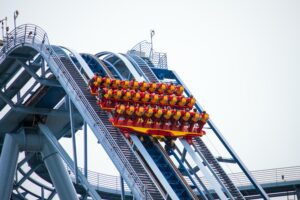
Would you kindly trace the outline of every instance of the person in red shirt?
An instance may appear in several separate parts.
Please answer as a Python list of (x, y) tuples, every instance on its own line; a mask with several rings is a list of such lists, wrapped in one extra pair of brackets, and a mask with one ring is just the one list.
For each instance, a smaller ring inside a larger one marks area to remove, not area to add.
[(90, 79), (88, 84), (89, 86), (90, 91), (92, 95), (98, 95), (98, 90), (97, 81), (98, 75), (99, 74), (95, 73), (92, 79)]
[(149, 89), (150, 92), (152, 93), (156, 92), (157, 88), (157, 83), (151, 83)]
[(121, 81), (122, 80), (116, 79), (112, 79), (111, 87), (114, 89), (118, 89), (120, 87)]
[(161, 118), (163, 114), (163, 110), (161, 108), (157, 107), (155, 108), (154, 109), (154, 113), (152, 117), (153, 124), (152, 125), (154, 128), (157, 124), (158, 123), (159, 123)]
[(181, 110), (174, 109), (173, 112), (173, 114), (171, 120), (171, 129), (176, 129), (177, 126), (179, 122), (182, 115), (182, 114)]
[(178, 97), (174, 95), (170, 95), (168, 96), (169, 100), (168, 98), (169, 103), (171, 106), (175, 106), (178, 100)]
[(115, 109), (114, 122), (117, 123), (118, 123), (120, 117), (123, 117), (125, 112), (125, 105), (121, 104), (117, 104), (119, 105), (116, 105)]
[(191, 116), (190, 112), (187, 110), (182, 110), (182, 115), (180, 119), (180, 130), (183, 131), (184, 129), (184, 127), (189, 120)]
[(135, 107), (131, 105), (129, 107), (129, 105), (125, 107), (125, 117), (124, 124), (125, 124), (127, 125), (129, 120), (130, 120), (134, 121), (135, 119), (134, 115)]
[(161, 94), (160, 97), (160, 102), (159, 100), (160, 105), (165, 106), (168, 104), (169, 97), (170, 96)]
[(145, 112), (143, 122), (143, 126), (146, 126), (149, 122), (153, 115), (154, 111), (154, 110), (149, 104), (146, 108), (145, 106)]
[(149, 88), (149, 84), (146, 82), (144, 81), (139, 83), (139, 87), (142, 92), (144, 92)]
[(185, 106), (187, 102), (187, 98), (183, 96), (179, 96), (181, 97), (178, 97), (178, 100), (177, 105), (181, 107), (184, 107)]
[(122, 80), (121, 83), (121, 88), (126, 90), (127, 89), (131, 88), (130, 87), (130, 81), (128, 80)]
[(167, 91), (166, 89), (167, 94), (169, 94), (170, 95), (175, 93), (176, 88), (174, 84), (172, 83), (170, 83), (167, 87)]
[(133, 125), (137, 125), (143, 116), (145, 112), (145, 110), (144, 106), (139, 106), (137, 103), (137, 106), (135, 107), (134, 116), (135, 114), (135, 119), (133, 123)]
[(168, 125), (173, 115), (173, 113), (171, 109), (170, 108), (169, 106), (167, 109), (163, 109), (163, 115), (161, 119), (161, 126), (159, 127), (163, 128), (167, 125)]
[(209, 117), (209, 115), (205, 112), (207, 111), (203, 111), (201, 114), (201, 118), (198, 122), (198, 132), (200, 133), (202, 130), (206, 122), (208, 121)]
[(181, 85), (179, 85), (177, 86), (175, 91), (178, 96), (182, 95), (184, 91), (184, 87)]
[(192, 109), (196, 102), (196, 100), (193, 96), (192, 94), (188, 99), (187, 97), (187, 104), (186, 105), (191, 109)]
[(191, 132), (193, 131), (194, 127), (194, 125), (201, 119), (201, 115), (202, 114), (198, 113), (196, 109), (194, 109), (193, 112), (189, 112), (191, 113), (191, 116), (189, 122), (189, 126), (188, 131)]
[(157, 91), (159, 94), (162, 94), (166, 91), (167, 87), (168, 86), (164, 83), (160, 83), (156, 85), (158, 86)]
[(147, 92), (141, 92), (141, 101), (144, 103), (148, 103), (148, 102), (150, 98), (150, 94)]

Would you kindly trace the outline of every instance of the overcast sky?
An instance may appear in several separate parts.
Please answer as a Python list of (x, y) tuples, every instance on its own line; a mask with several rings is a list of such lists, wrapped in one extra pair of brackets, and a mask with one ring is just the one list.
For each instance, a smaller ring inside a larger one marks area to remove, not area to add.
[[(114, 0), (106, 1), (97, 0), (77, 1), (0, 0), (0, 19), (8, 15), (10, 27), (12, 23), (13, 10), (18, 9), (20, 13), (17, 24), (30, 23), (36, 24), (43, 28), (48, 34), (51, 44), (57, 44), (68, 47), (80, 52), (96, 53), (102, 51), (125, 52), (142, 40), (149, 39), (150, 29), (155, 29), (154, 44), (155, 51), (168, 52), (169, 68), (178, 72), (194, 95), (209, 114), (222, 133), (245, 163), (250, 170), (300, 165), (300, 121), (299, 117), (300, 109), (300, 67), (300, 1), (294, 0), (205, 1), (199, 0), (173, 1), (153, 1), (136, 0), (118, 1)], [(111, 172), (109, 165), (101, 164), (100, 169), (97, 162), (103, 163), (103, 155), (99, 154), (98, 160), (91, 164), (93, 170)], [(90, 144), (90, 153), (100, 145)]]

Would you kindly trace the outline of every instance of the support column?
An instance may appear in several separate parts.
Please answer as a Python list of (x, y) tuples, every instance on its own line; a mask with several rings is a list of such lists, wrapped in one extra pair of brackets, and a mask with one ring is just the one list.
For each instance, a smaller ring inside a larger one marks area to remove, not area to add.
[(300, 200), (300, 185), (297, 185), (296, 188), (296, 195), (298, 200)]
[(124, 185), (124, 181), (122, 177), (123, 176), (120, 176), (121, 188), (121, 200), (125, 200), (125, 192)]
[(77, 157), (76, 142), (76, 138), (74, 126), (73, 117), (73, 105), (70, 98), (69, 99), (69, 110), (70, 118), (71, 132), (72, 138), (73, 154), (74, 163), (75, 167), (74, 165), (75, 171), (75, 182), (78, 183), (78, 172)]
[(17, 167), (17, 163), (19, 152), (19, 147), (18, 143), (14, 138), (13, 134), (6, 134), (3, 147), (2, 150), (0, 160), (0, 170), (1, 174), (0, 185), (0, 189), (1, 199), (5, 200), (9, 200), (12, 192), (14, 176)]
[(87, 169), (88, 169), (87, 162), (88, 164), (87, 158), (88, 160), (87, 155), (87, 124), (88, 123), (84, 122), (84, 174), (87, 179), (88, 174)]
[(42, 150), (43, 159), (45, 163), (49, 173), (52, 181), (54, 185), (60, 199), (63, 199), (78, 200), (78, 198), (76, 192), (74, 188), (71, 180), (66, 170), (58, 153), (54, 147), (48, 142), (45, 140), (43, 151)]

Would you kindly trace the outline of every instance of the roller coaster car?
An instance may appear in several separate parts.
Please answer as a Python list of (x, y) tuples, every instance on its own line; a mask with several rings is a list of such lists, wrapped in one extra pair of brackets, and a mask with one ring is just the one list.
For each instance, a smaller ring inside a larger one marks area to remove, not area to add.
[(193, 96), (188, 97), (182, 96), (184, 90), (183, 86), (163, 83), (156, 83), (138, 82), (134, 80), (129, 81), (125, 80), (123, 81), (106, 77), (101, 77), (96, 74), (89, 82), (89, 86), (91, 94), (97, 97), (99, 106), (103, 109), (111, 113), (113, 117), (110, 120), (114, 126), (119, 128), (126, 137), (128, 137), (130, 132), (134, 132), (143, 135), (149, 135), (155, 138), (184, 138), (191, 143), (191, 139), (196, 136), (202, 136), (206, 133), (202, 129), (208, 119), (208, 114), (205, 112), (200, 113), (195, 110), (191, 111), (195, 104), (196, 100)]
[(202, 130), (204, 125), (208, 119), (208, 115), (204, 112), (202, 113), (190, 111), (173, 109), (152, 108), (151, 106), (140, 106), (126, 105), (121, 104), (117, 105), (113, 111), (113, 116), (110, 120), (114, 126), (119, 128), (123, 133), (136, 132), (143, 135), (149, 135), (155, 137), (161, 137), (178, 138), (176, 137), (191, 138), (197, 136), (201, 136), (206, 133)]
[(116, 120), (115, 118), (111, 118), (110, 120), (114, 126), (119, 128), (125, 136), (125, 137), (129, 137), (128, 133), (133, 132), (140, 133), (138, 134), (151, 136), (155, 138), (159, 138), (159, 139), (168, 137), (169, 138), (184, 138), (188, 140), (189, 142), (194, 137), (198, 136), (202, 136), (206, 134), (205, 131), (201, 130), (200, 131), (196, 130), (199, 128), (194, 128), (194, 132), (190, 132), (188, 126), (183, 127), (183, 129), (176, 128), (175, 130), (171, 130), (169, 126), (170, 125), (165, 125), (162, 127), (158, 125), (153, 126), (149, 124), (143, 125), (143, 123), (141, 123), (135, 124), (135, 122), (130, 120), (127, 121), (123, 119)]

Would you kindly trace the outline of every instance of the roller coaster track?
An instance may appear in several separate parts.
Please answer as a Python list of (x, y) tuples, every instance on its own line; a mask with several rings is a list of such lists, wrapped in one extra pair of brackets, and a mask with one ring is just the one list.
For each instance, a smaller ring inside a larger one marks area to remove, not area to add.
[[(131, 190), (135, 198), (140, 199), (164, 199), (169, 198), (160, 184), (158, 179), (151, 170), (141, 156), (140, 152), (135, 150), (132, 145), (123, 135), (118, 129), (113, 126), (109, 120), (109, 115), (97, 105), (95, 97), (91, 96), (87, 88), (87, 82), (93, 72), (95, 72), (91, 66), (98, 65), (102, 67), (104, 73), (111, 77), (118, 77), (123, 80), (122, 74), (107, 62), (103, 62), (97, 58), (111, 52), (104, 52), (100, 53), (95, 56), (88, 54), (79, 54), (74, 51), (63, 48), (50, 45), (47, 35), (42, 29), (34, 25), (27, 24), (18, 27), (8, 35), (5, 45), (1, 50), (0, 55), (0, 66), (13, 56), (23, 56), (24, 61), (33, 59), (35, 54), (41, 56), (34, 59), (38, 62), (40, 57), (48, 64), (50, 72), (57, 78), (46, 82), (35, 77), (41, 83), (47, 86), (61, 87), (68, 96), (90, 128), (109, 156)], [(143, 145), (144, 145), (153, 160), (164, 158), (165, 164), (158, 162), (161, 171), (168, 180), (169, 184), (173, 186), (179, 199), (197, 199), (196, 193), (192, 190), (179, 170), (159, 143), (155, 143), (147, 138)], [(193, 138), (193, 146), (195, 150), (201, 157), (203, 161), (210, 169), (223, 188), (229, 199), (245, 199), (202, 140), (201, 138)], [(159, 79), (152, 69), (151, 61), (135, 55), (127, 54), (113, 54), (126, 65), (134, 78), (139, 76), (149, 82), (159, 82)], [(243, 164), (235, 154), (231, 152), (229, 145), (224, 144), (228, 146), (230, 152), (236, 159), (250, 181), (259, 192), (264, 199), (269, 199), (264, 191), (254, 180)], [(93, 189), (89, 190), (90, 186), (81, 173), (80, 175), (81, 179), (80, 184), (82, 184), (91, 197), (98, 198)], [(33, 71), (19, 76), (21, 86), (39, 69), (33, 64)], [(68, 164), (73, 173), (76, 171), (71, 160), (67, 157), (62, 148), (59, 152), (64, 161)], [(17, 94), (18, 90), (8, 89), (9, 93), (5, 94), (9, 99)], [(36, 184), (49, 190), (51, 193), (48, 197), (50, 200), (55, 194), (55, 190), (37, 183)], [(64, 134), (62, 134), (48, 138), (54, 142)], [(28, 193), (38, 198), (20, 184), (19, 187)], [(0, 112), (9, 100), (0, 103)], [(29, 177), (19, 168), (20, 173), (25, 176), (20, 183)], [(39, 165), (32, 165), (31, 173), (40, 167)], [(174, 75), (179, 83), (183, 83), (174, 71)], [(32, 51), (32, 54), (20, 54), (27, 50)], [(212, 129), (216, 129), (210, 119), (209, 125)], [(198, 103), (196, 108), (201, 112), (202, 109)], [(3, 83), (9, 79), (8, 77), (3, 77)], [(68, 55), (61, 49), (65, 49), (71, 55)], [(28, 100), (34, 101), (39, 95)], [(43, 92), (42, 86), (39, 92)], [(55, 144), (59, 150), (59, 144)], [(17, 198), (16, 193), (12, 197)], [(187, 89), (186, 93), (191, 94)], [(169, 175), (174, 175), (175, 179)], [(175, 187), (174, 182), (177, 178)], [(202, 196), (204, 200), (207, 197)], [(5, 99), (2, 94), (2, 99)], [(24, 195), (19, 193), (20, 196)]]

